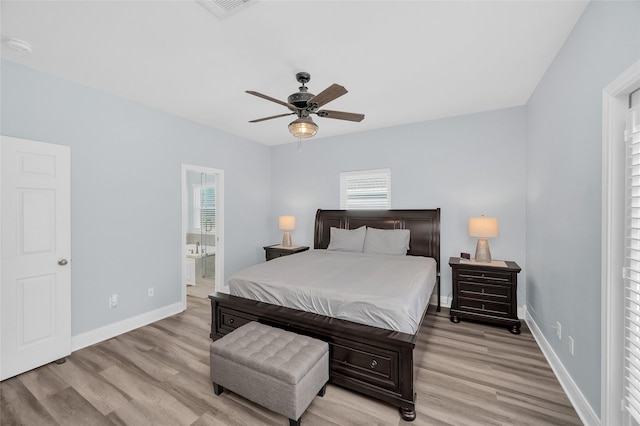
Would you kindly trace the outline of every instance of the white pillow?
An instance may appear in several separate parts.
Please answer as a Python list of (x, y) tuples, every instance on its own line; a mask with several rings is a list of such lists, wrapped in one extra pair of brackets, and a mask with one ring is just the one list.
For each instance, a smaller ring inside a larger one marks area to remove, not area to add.
[(406, 229), (391, 230), (371, 228), (367, 228), (363, 251), (366, 253), (395, 255), (405, 255), (409, 247), (410, 235), (410, 231)]
[(354, 252), (362, 252), (366, 233), (366, 226), (362, 226), (354, 230), (350, 230), (333, 227), (330, 228), (330, 241), (327, 250)]

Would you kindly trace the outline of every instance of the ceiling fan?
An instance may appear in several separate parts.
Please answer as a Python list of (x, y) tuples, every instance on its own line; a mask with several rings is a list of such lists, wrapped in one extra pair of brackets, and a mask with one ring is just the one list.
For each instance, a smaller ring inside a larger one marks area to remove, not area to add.
[(342, 86), (337, 84), (333, 84), (317, 95), (308, 92), (308, 88), (304, 85), (310, 81), (310, 74), (306, 72), (298, 72), (296, 76), (297, 81), (302, 84), (299, 88), (299, 92), (293, 94), (288, 97), (287, 102), (279, 100), (255, 91), (246, 91), (246, 93), (280, 104), (288, 108), (291, 112), (257, 119), (248, 122), (254, 123), (295, 114), (299, 117), (288, 125), (289, 131), (296, 137), (300, 139), (313, 137), (317, 132), (318, 128), (309, 115), (314, 114), (321, 117), (359, 122), (364, 119), (364, 114), (346, 112), (330, 110), (320, 110), (318, 109), (333, 100), (347, 93), (347, 90)]

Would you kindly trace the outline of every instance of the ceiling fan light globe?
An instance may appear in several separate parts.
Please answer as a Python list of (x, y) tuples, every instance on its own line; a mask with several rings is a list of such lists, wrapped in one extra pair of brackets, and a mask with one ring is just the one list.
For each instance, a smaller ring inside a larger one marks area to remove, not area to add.
[(317, 133), (318, 127), (310, 118), (300, 118), (290, 123), (288, 127), (290, 132), (293, 136), (297, 138), (302, 139), (313, 137)]

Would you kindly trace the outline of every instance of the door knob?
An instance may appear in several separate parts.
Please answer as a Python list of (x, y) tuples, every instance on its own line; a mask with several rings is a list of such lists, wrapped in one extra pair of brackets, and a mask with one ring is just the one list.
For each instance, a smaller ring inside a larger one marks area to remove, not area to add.
[(69, 262), (65, 259), (60, 259), (58, 262), (59, 265), (63, 266), (67, 264)]

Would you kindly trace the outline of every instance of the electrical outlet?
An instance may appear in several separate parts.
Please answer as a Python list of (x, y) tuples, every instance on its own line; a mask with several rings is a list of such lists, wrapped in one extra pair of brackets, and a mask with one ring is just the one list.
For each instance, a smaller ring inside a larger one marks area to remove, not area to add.
[(148, 288), (148, 297), (153, 297), (154, 295), (154, 288)]
[(574, 339), (570, 336), (568, 336), (569, 344), (569, 350), (571, 355), (573, 356), (574, 354)]
[(557, 321), (556, 328), (556, 333), (559, 340), (561, 340), (561, 324), (558, 322)]
[(118, 301), (117, 294), (114, 294), (109, 297), (109, 309), (117, 308), (118, 304)]

